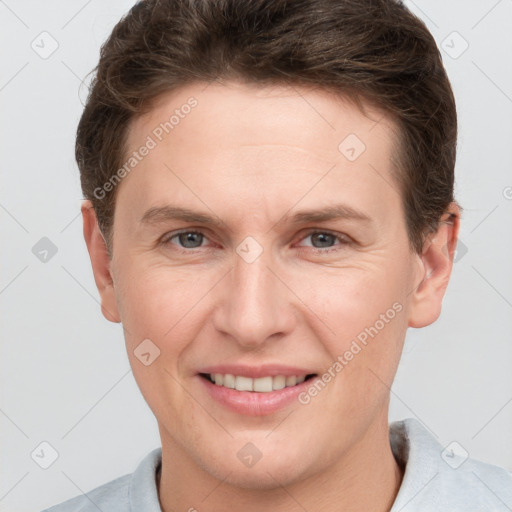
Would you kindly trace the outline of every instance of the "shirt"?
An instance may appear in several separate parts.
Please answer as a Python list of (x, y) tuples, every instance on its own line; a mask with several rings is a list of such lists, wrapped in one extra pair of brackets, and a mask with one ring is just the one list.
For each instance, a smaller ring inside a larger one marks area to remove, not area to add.
[[(505, 469), (469, 458), (460, 446), (453, 442), (444, 449), (426, 428), (418, 421), (410, 418), (390, 424), (389, 432), (392, 451), (396, 459), (405, 469), (401, 486), (390, 512), (503, 512), (512, 510), (512, 474)], [(47, 509), (42, 512), (144, 512), (161, 512), (158, 495), (156, 475), (161, 463), (161, 448), (156, 448), (145, 456), (133, 473), (125, 475), (81, 495)]]

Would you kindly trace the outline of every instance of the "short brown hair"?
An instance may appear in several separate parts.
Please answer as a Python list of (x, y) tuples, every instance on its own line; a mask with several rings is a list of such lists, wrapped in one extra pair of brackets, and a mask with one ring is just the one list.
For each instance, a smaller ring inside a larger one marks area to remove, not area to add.
[(138, 2), (116, 26), (102, 47), (99, 61), (77, 132), (76, 155), (84, 197), (91, 200), (110, 253), (112, 246), (112, 230), (117, 186), (99, 199), (94, 191), (110, 180), (124, 160), (128, 127), (136, 117), (150, 108), (151, 101), (161, 94), (195, 82), (232, 79), (264, 85), (276, 83), (319, 87), (350, 98), (376, 105), (396, 123), (399, 135), (397, 142), (396, 177), (401, 193), (411, 247), (418, 252), (422, 250), (425, 234), (436, 230), (453, 197), (457, 131), (456, 107), (451, 87), (434, 39), (422, 21), (415, 16), (398, 0), (146, 0)]

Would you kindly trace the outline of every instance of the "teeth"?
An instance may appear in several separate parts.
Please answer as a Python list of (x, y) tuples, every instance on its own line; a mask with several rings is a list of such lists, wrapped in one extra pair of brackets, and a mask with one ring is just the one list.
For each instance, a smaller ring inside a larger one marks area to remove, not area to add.
[[(223, 384), (221, 384), (225, 387), (233, 389), (235, 388), (235, 377), (231, 374), (225, 374), (223, 377)], [(215, 374), (216, 376), (219, 375), (222, 377), (222, 375), (220, 374)]]
[(282, 389), (285, 387), (286, 383), (286, 378), (283, 376), (277, 376), (273, 378), (272, 385), (273, 389), (276, 390)]
[(261, 377), (263, 378), (259, 378), (253, 379), (253, 390), (257, 392), (271, 392), (273, 389), (273, 385), (272, 378), (270, 377)]
[(295, 376), (288, 376), (286, 379), (286, 386), (292, 386), (296, 385), (297, 381), (297, 377)]
[(240, 391), (252, 391), (264, 393), (282, 389), (286, 387), (290, 387), (304, 382), (306, 376), (286, 376), (280, 375), (273, 377), (270, 376), (252, 379), (244, 376), (237, 376), (230, 374), (210, 374), (210, 380), (217, 385)]
[(235, 381), (235, 389), (239, 391), (253, 391), (253, 379), (246, 377), (240, 376), (236, 376)]

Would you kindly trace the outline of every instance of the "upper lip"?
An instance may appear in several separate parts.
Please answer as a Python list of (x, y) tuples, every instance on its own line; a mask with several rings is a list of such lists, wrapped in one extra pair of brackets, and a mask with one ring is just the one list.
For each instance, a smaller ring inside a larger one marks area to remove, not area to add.
[(285, 376), (299, 376), (313, 374), (314, 372), (310, 369), (287, 366), (279, 364), (264, 364), (256, 366), (225, 364), (221, 364), (219, 365), (210, 366), (200, 369), (198, 373), (209, 374), (231, 374), (237, 376), (242, 376), (252, 378), (258, 378), (270, 376), (273, 377), (280, 375)]

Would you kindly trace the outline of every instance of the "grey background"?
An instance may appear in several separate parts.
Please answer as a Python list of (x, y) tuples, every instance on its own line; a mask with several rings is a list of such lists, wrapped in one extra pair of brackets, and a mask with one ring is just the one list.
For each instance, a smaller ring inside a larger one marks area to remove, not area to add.
[[(1, 175), (0, 212), (2, 244), (0, 286), (1, 327), (0, 388), (0, 511), (37, 511), (132, 471), (141, 458), (160, 443), (155, 419), (139, 393), (129, 367), (120, 326), (108, 323), (101, 315), (91, 269), (81, 231), (79, 176), (73, 156), (74, 134), (87, 91), (81, 81), (97, 63), (99, 47), (116, 22), (135, 2), (126, 0), (103, 2), (96, 0), (50, 1), (0, 0), (0, 112)], [(512, 265), (512, 175), (511, 170), (512, 112), (512, 0), (416, 0), (405, 3), (424, 20), (438, 42), (457, 98), (460, 128), (456, 193), (464, 211), (459, 252), (440, 320), (430, 328), (410, 330), (403, 357), (393, 388), (390, 420), (416, 416), (434, 433), (443, 447), (455, 441), (472, 457), (512, 469), (512, 356)], [(39, 242), (46, 236), (58, 251), (40, 262), (47, 241)], [(51, 462), (51, 449), (39, 443), (48, 441), (59, 456), (47, 470), (39, 466)], [(41, 52), (51, 51), (52, 38), (59, 44), (55, 52), (43, 59), (31, 46)]]

